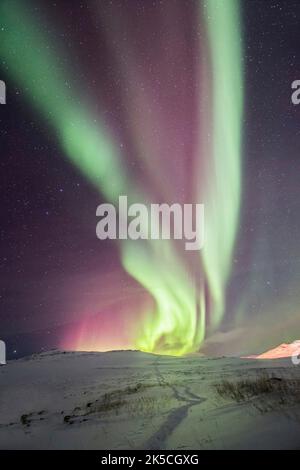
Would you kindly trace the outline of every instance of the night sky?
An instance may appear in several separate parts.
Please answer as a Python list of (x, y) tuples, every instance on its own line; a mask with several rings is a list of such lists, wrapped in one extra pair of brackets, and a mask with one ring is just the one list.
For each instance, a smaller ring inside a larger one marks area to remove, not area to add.
[[(106, 126), (121, 157), (122, 168), (128, 177), (130, 192), (135, 184), (149, 194), (151, 201), (192, 201), (191, 180), (197, 165), (204, 168), (207, 160), (195, 151), (206, 117), (197, 124), (197, 103), (202, 87), (201, 77), (209, 81), (208, 90), (213, 82), (214, 67), (208, 51), (221, 41), (233, 56), (231, 39), (213, 31), (209, 40), (199, 10), (206, 10), (206, 1), (180, 0), (44, 1), (40, 0), (0, 2), (0, 77), (7, 85), (7, 105), (0, 105), (0, 137), (1, 164), (0, 338), (6, 341), (10, 358), (54, 348), (83, 349), (112, 349), (137, 346), (132, 338), (139, 335), (148, 310), (155, 319), (155, 299), (143, 280), (127, 267), (122, 246), (114, 241), (101, 241), (96, 238), (96, 207), (109, 199), (110, 171), (106, 175), (105, 185), (98, 188), (87, 174), (71, 160), (59, 134), (67, 107), (70, 102), (81, 120), (88, 107), (91, 118), (85, 126)], [(221, 224), (213, 227), (218, 234), (219, 246), (228, 242), (221, 229), (228, 221), (232, 224), (231, 208), (239, 200), (232, 252), (226, 249), (230, 271), (224, 287), (223, 311), (213, 328), (214, 294), (204, 267), (207, 260), (200, 261), (196, 276), (196, 286), (204, 284), (203, 298), (206, 305), (206, 334), (198, 342), (198, 349), (210, 354), (239, 354), (260, 352), (277, 344), (300, 339), (300, 182), (300, 108), (291, 103), (291, 83), (300, 78), (300, 1), (242, 0), (240, 12), (240, 35), (242, 51), (240, 65), (234, 55), (228, 63), (234, 76), (236, 66), (242, 70), (244, 104), (240, 125), (241, 144), (240, 155), (241, 175), (240, 188), (228, 208), (223, 198), (219, 207)], [(219, 104), (219, 112), (229, 117), (235, 109), (234, 93), (232, 99)], [(11, 38), (20, 35), (29, 52), (22, 57)], [(205, 187), (219, 195), (217, 182), (206, 173)], [(37, 88), (43, 85), (50, 98), (44, 107), (40, 103)], [(52, 101), (57, 70), (61, 81), (60, 95)], [(28, 33), (24, 14), (37, 29), (39, 34)], [(185, 264), (194, 267), (199, 255), (192, 252)], [(160, 351), (164, 339), (173, 333), (163, 331), (157, 343)], [(39, 67), (53, 56), (56, 61), (39, 73)], [(227, 173), (223, 171), (226, 192), (231, 186)], [(156, 269), (161, 274), (160, 254), (158, 249)], [(210, 116), (212, 106), (208, 105), (201, 113)], [(90, 143), (87, 131), (75, 139), (86, 137), (86, 146)], [(223, 83), (224, 77), (217, 75), (214, 79), (217, 84)], [(181, 314), (185, 316), (184, 303), (181, 299)], [(205, 192), (200, 178), (200, 195)], [(26, 79), (22, 80), (22, 59)], [(55, 104), (62, 103), (55, 116)]]

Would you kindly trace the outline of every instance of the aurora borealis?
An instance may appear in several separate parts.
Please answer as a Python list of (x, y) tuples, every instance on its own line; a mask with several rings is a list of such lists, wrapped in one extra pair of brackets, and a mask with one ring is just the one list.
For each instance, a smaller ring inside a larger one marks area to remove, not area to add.
[[(51, 222), (63, 228), (55, 236), (65, 241), (54, 249), (39, 250), (39, 269), (48, 274), (49, 270), (42, 267), (51, 251), (52, 280), (45, 284), (47, 293), (38, 310), (45, 308), (47, 320), (38, 314), (26, 314), (16, 328), (7, 323), (7, 334), (44, 330), (55, 331), (53, 343), (57, 347), (80, 350), (106, 350), (126, 347), (164, 354), (179, 355), (209, 349), (224, 336), (244, 338), (244, 331), (268, 323), (273, 304), (268, 295), (269, 285), (274, 286), (273, 299), (287, 298), (289, 317), (279, 324), (294, 324), (294, 308), (297, 304), (293, 286), (297, 284), (297, 267), (293, 263), (298, 250), (294, 236), (287, 253), (279, 250), (279, 265), (289, 264), (289, 291), (284, 280), (286, 271), (276, 270), (269, 248), (280, 243), (279, 230), (274, 231), (273, 199), (268, 197), (276, 191), (280, 162), (263, 170), (268, 161), (268, 153), (258, 146), (251, 150), (249, 124), (259, 112), (257, 108), (252, 114), (248, 80), (252, 70), (246, 59), (249, 52), (248, 36), (254, 34), (246, 20), (250, 3), (233, 0), (154, 1), (148, 4), (142, 1), (84, 2), (73, 6), (67, 1), (49, 6), (41, 1), (4, 0), (0, 7), (1, 38), (0, 52), (7, 88), (15, 88), (21, 96), (22, 108), (39, 135), (36, 139), (47, 140), (40, 150), (30, 130), (30, 143), (26, 144), (26, 131), (21, 146), (27, 156), (22, 164), (36, 184), (37, 166), (59, 168), (58, 197), (68, 194), (62, 213)], [(131, 203), (181, 204), (203, 203), (205, 207), (205, 247), (198, 252), (186, 252), (183, 240), (96, 241), (96, 206), (101, 201), (116, 204), (120, 195), (126, 195)], [(284, 212), (291, 209), (291, 200), (295, 200), (292, 183), (286, 185)], [(55, 214), (56, 199), (46, 181), (57, 178), (51, 169), (50, 174), (43, 178)], [(255, 171), (260, 175), (275, 173), (261, 185)], [(64, 257), (64, 248), (70, 236), (73, 246)], [(291, 221), (287, 220), (291, 236), (298, 231)], [(283, 340), (288, 341), (293, 329), (287, 326)], [(86, 243), (79, 241), (73, 233), (78, 229)], [(259, 216), (254, 213), (254, 201), (258, 199)], [(42, 236), (47, 236), (47, 222), (43, 223)], [(45, 153), (34, 162), (34, 155), (46, 149)], [(261, 320), (251, 313), (253, 309), (261, 312)], [(70, 229), (66, 228), (66, 214), (70, 214)], [(267, 127), (268, 112), (262, 114)], [(46, 208), (43, 212), (48, 217), (51, 211)], [(289, 169), (295, 164), (292, 155)], [(44, 192), (41, 186), (35, 194)], [(259, 163), (263, 150), (263, 164)]]

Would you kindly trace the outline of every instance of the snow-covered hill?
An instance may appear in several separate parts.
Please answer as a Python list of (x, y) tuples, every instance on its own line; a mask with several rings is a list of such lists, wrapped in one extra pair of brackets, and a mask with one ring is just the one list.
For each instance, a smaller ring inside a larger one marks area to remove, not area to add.
[(293, 365), (290, 359), (261, 361), (233, 358), (206, 358), (195, 355), (182, 358), (159, 356), (133, 351), (98, 353), (79, 353), (53, 351), (47, 353), (9, 362), (0, 368), (0, 449), (9, 449), (164, 449), (300, 448), (300, 366)]
[(297, 358), (300, 354), (300, 340), (298, 340), (291, 343), (283, 343), (280, 345), (259, 355), (255, 356), (251, 356), (254, 358), (259, 359), (273, 359), (284, 358), (293, 357)]

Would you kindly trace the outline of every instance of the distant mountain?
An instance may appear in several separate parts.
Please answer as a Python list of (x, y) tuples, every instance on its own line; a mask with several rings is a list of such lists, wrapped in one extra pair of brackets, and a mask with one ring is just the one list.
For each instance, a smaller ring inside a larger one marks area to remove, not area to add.
[(285, 358), (295, 356), (300, 356), (300, 340), (297, 340), (292, 343), (288, 344), (289, 343), (284, 343), (280, 345), (275, 348), (265, 352), (259, 355), (248, 356), (249, 358), (262, 359), (268, 359)]

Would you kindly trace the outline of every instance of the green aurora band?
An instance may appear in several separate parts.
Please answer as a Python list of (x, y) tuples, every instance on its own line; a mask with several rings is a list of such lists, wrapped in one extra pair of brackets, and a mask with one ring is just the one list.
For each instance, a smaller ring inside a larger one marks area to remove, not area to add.
[[(211, 128), (210, 154), (205, 157), (206, 167), (206, 177), (201, 190), (202, 200), (205, 204), (205, 247), (200, 253), (199, 267), (194, 274), (189, 271), (173, 242), (168, 240), (135, 242), (126, 240), (120, 241), (121, 257), (124, 268), (150, 293), (154, 300), (154, 307), (141, 313), (136, 325), (132, 326), (133, 344), (137, 349), (164, 354), (180, 355), (198, 350), (205, 337), (207, 324), (206, 289), (210, 297), (209, 327), (212, 331), (220, 324), (225, 308), (226, 285), (229, 278), (238, 223), (241, 185), (241, 130), (243, 93), (239, 2), (235, 0), (209, 0), (200, 3), (201, 13), (207, 33), (209, 48), (209, 59), (212, 69), (212, 84), (210, 88), (212, 107), (211, 122), (205, 124)], [(7, 0), (0, 3), (0, 20), (5, 26), (5, 31), (1, 33), (0, 56), (7, 63), (8, 72), (25, 93), (30, 103), (40, 114), (57, 138), (66, 157), (100, 192), (110, 203), (117, 203), (119, 195), (128, 194), (129, 203), (137, 201), (147, 203), (152, 198), (131, 179), (112, 135), (94, 112), (90, 103), (74, 83), (72, 70), (62, 70), (57, 59), (59, 52), (40, 30), (37, 22), (30, 14), (23, 1)], [(97, 341), (97, 331), (91, 331), (89, 339), (81, 338), (75, 349), (96, 349), (101, 347)], [(204, 149), (199, 144), (199, 154)]]
[(213, 330), (221, 322), (225, 307), (225, 299), (226, 285), (230, 275), (235, 241), (238, 227), (241, 196), (241, 149), (243, 98), (243, 77), (239, 1), (235, 0), (226, 1), (210, 0), (206, 2), (205, 17), (210, 48), (210, 59), (212, 70), (212, 125), (211, 133), (212, 137), (211, 152), (208, 162), (209, 168), (208, 184), (204, 187), (204, 196), (206, 216), (205, 224), (206, 244), (201, 254), (212, 303), (210, 315), (210, 326)]

